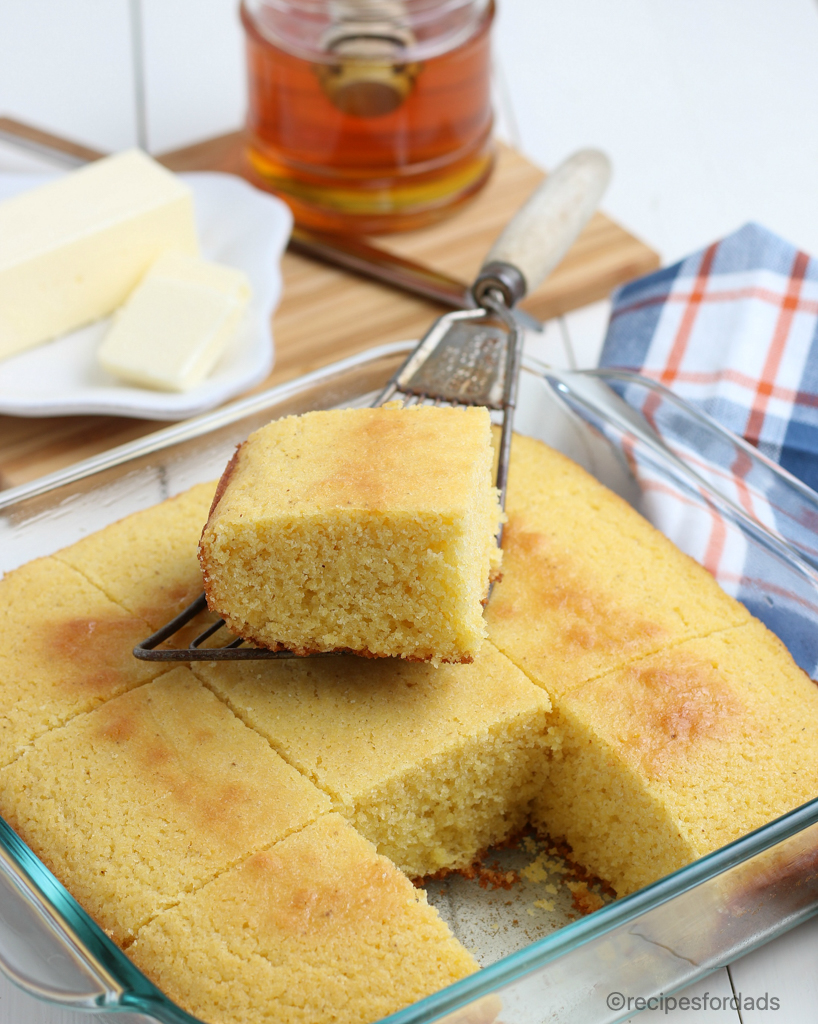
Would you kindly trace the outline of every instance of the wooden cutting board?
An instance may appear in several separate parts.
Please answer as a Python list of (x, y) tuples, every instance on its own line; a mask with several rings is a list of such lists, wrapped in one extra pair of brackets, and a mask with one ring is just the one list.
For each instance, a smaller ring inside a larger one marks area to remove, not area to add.
[[(420, 336), (441, 309), (436, 305), (288, 252), (283, 259), (284, 295), (272, 322), (277, 358), (273, 373), (256, 391), (375, 345)], [(500, 146), (496, 169), (488, 185), (472, 203), (441, 224), (413, 232), (373, 239), (373, 243), (467, 281), (472, 279), (495, 237), (543, 177), (542, 172), (512, 148)], [(0, 488), (14, 486), (160, 428), (162, 423), (113, 417), (80, 416), (33, 419), (0, 416)], [(659, 255), (604, 214), (596, 214), (558, 269), (523, 305), (542, 321), (607, 296), (613, 287), (658, 267)], [(174, 171), (217, 170), (253, 177), (244, 160), (241, 133), (233, 133), (159, 158)]]

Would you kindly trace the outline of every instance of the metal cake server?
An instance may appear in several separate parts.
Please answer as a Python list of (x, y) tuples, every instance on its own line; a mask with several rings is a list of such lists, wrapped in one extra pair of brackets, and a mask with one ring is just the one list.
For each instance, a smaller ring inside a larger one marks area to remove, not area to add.
[[(438, 318), (372, 405), (377, 406), (398, 397), (406, 404), (425, 403), (453, 406), (484, 406), (496, 413), (502, 426), (496, 483), (504, 507), (524, 334), (515, 316), (514, 306), (558, 265), (597, 207), (610, 177), (610, 162), (599, 150), (582, 150), (565, 161), (545, 181), (518, 212), (492, 247), (470, 289), (475, 308), (450, 312)], [(168, 661), (277, 659), (298, 657), (291, 652), (241, 646), (246, 642), (239, 636), (223, 647), (201, 647), (224, 626), (223, 619), (211, 624), (185, 648), (159, 647), (208, 607), (203, 594), (182, 613), (133, 649), (139, 659)], [(333, 657), (337, 654), (330, 652), (309, 657)], [(502, 541), (502, 527), (497, 542)]]

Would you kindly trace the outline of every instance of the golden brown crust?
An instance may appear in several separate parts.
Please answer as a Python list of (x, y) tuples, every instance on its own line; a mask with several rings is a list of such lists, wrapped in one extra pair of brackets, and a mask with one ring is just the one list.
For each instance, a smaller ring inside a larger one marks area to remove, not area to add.
[(235, 452), (227, 464), (218, 482), (206, 521), (203, 527), (198, 548), (198, 559), (201, 567), (203, 584), (207, 605), (209, 610), (223, 618), (225, 617), (221, 611), (214, 607), (211, 591), (207, 560), (201, 541), (222, 498), (228, 487), (237, 468), (241, 452), (247, 442), (245, 441), (238, 445)]
[(237, 467), (240, 454), (247, 442), (245, 441), (238, 445), (233, 455), (227, 464), (218, 482), (205, 525), (203, 531), (207, 528), (214, 513), (230, 482)]
[(727, 742), (734, 740), (746, 715), (735, 689), (725, 678), (723, 670), (700, 659), (676, 651), (658, 664), (629, 666), (624, 672), (621, 706), (626, 708), (633, 729), (623, 736), (623, 755), (633, 762), (645, 776), (656, 777), (665, 775), (668, 763), (687, 757), (697, 757), (703, 739)]
[[(260, 648), (274, 652), (288, 651), (300, 658), (319, 654), (338, 655), (350, 655), (373, 660), (388, 658), (396, 656), (378, 654), (367, 649), (352, 649), (348, 647), (338, 647), (327, 650), (316, 648), (291, 646), (281, 643), (271, 643), (252, 635), (247, 631), (243, 632), (235, 627), (234, 623), (220, 611), (212, 606), (208, 596), (208, 606), (211, 611), (221, 616), (234, 634)], [(471, 664), (474, 659), (470, 656), (465, 656), (459, 659), (449, 658), (438, 659), (440, 664)], [(397, 660), (429, 663), (435, 660), (432, 656), (424, 658), (414, 655), (406, 655)], [(205, 589), (207, 595), (207, 583)]]
[[(289, 647), (285, 644), (271, 644), (251, 636), (246, 636), (242, 638), (268, 651), (289, 651), (298, 658), (307, 658), (314, 654), (351, 654), (358, 658), (369, 658), (373, 660), (384, 658), (395, 658), (400, 661), (412, 661), (431, 662), (433, 657), (421, 658), (414, 654), (408, 654), (399, 658), (391, 654), (378, 654), (368, 650), (354, 650), (350, 647), (333, 647), (325, 651), (318, 647)], [(440, 665), (469, 665), (475, 660), (471, 656), (461, 658), (440, 658)], [(221, 611), (216, 613), (221, 615)]]
[(622, 604), (608, 593), (594, 589), (593, 577), (576, 572), (577, 560), (557, 541), (518, 513), (510, 513), (503, 537), (503, 569), (511, 581), (527, 581), (524, 597), (509, 588), (502, 588), (494, 594), (489, 605), (494, 623), (512, 622), (520, 617), (521, 600), (525, 601), (525, 614), (532, 618), (560, 623), (561, 658), (569, 663), (589, 652), (604, 656), (621, 651), (639, 651), (649, 645), (657, 645), (665, 638), (665, 627), (652, 619), (650, 607), (632, 608)]

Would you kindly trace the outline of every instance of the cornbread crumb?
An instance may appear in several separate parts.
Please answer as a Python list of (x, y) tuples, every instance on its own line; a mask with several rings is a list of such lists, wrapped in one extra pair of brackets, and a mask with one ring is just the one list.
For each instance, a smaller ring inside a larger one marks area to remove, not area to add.
[(352, 657), (258, 662), (197, 664), (193, 669), (243, 721), (263, 735), (284, 758), (331, 796), (335, 808), (412, 878), (469, 865), (479, 851), (521, 829), (529, 818), (532, 800), (544, 787), (548, 763), (550, 699), (488, 642), (472, 664), (434, 667), (397, 660), (364, 660)]
[(223, 475), (199, 549), (209, 607), (223, 616), (233, 631), (265, 647), (306, 652), (343, 650), (375, 657), (395, 656), (438, 663), (471, 661), (486, 634), (481, 605), (501, 556), (495, 540), (502, 513), (492, 479), (491, 427), (488, 410), (422, 407), (399, 408), (394, 404), (382, 408), (319, 412), (278, 420), (255, 432), (239, 449)]
[(140, 925), (237, 861), (300, 828), (329, 809), (329, 799), (282, 760), (258, 734), (247, 728), (185, 668), (177, 668), (153, 682), (116, 698), (38, 739), (17, 762), (0, 771), (0, 808), (14, 829), (118, 943), (126, 945)]
[(594, 912), (604, 906), (605, 902), (601, 895), (589, 889), (586, 882), (580, 881), (569, 881), (565, 883), (572, 893), (572, 902), (574, 909), (584, 916)]
[(224, 874), (143, 928), (128, 953), (136, 964), (180, 1006), (204, 1020), (224, 1024), (314, 1024), (319, 1020), (337, 1024), (370, 1024), (477, 970), (476, 962), (452, 936), (424, 896), (338, 814), (330, 814)]

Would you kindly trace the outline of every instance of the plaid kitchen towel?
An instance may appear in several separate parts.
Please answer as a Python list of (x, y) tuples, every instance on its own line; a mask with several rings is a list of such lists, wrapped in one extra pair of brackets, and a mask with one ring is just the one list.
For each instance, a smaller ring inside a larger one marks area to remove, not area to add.
[(627, 368), (661, 382), (682, 398), (705, 411), (818, 491), (818, 262), (759, 225), (749, 224), (726, 238), (668, 268), (624, 286), (616, 296), (599, 365)]
[[(616, 295), (599, 366), (631, 370), (661, 384), (738, 435), (814, 489), (818, 489), (818, 262), (762, 227), (751, 224), (675, 265), (624, 286)], [(818, 586), (779, 555), (752, 540), (713, 504), (669, 473), (624, 437), (619, 442), (642, 489), (643, 511), (661, 530), (708, 569), (729, 592), (741, 600), (787, 644), (799, 664), (814, 677), (818, 674)], [(813, 567), (818, 567), (818, 496), (799, 489), (708, 430), (707, 424), (685, 425), (667, 401), (645, 387), (621, 384), (616, 389), (654, 425), (684, 461), (717, 490), (799, 551)]]

